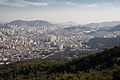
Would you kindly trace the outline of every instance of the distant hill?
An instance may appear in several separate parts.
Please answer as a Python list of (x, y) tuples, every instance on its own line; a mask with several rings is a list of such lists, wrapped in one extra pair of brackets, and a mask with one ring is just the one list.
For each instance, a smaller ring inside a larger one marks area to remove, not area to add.
[(52, 25), (52, 24), (46, 21), (39, 20), (31, 21), (26, 21), (20, 20), (16, 20), (14, 21), (13, 21), (9, 23), (5, 24), (7, 25), (14, 26), (22, 27), (20, 26), (31, 27), (51, 27)]
[(108, 27), (102, 27), (95, 31), (88, 33), (92, 35), (93, 35), (97, 37), (102, 37), (107, 34), (118, 31), (120, 31), (120, 23), (119, 25)]
[(107, 22), (95, 23), (86, 24), (85, 26), (88, 27), (98, 28), (105, 27), (111, 27), (116, 26), (120, 24), (120, 21), (113, 21), (111, 22)]
[(57, 23), (59, 24), (67, 26), (77, 26), (78, 24), (72, 21), (68, 21), (70, 22), (61, 23)]
[(1, 67), (0, 74), (0, 80), (120, 80), (120, 46), (117, 46), (111, 49), (106, 49), (103, 51), (99, 53), (94, 54), (87, 56), (82, 57), (77, 59), (72, 60), (67, 62), (61, 63), (49, 61), (45, 61), (38, 59), (34, 59), (21, 61), (17, 62), (7, 65), (0, 66)]
[(109, 29), (108, 31), (112, 32), (116, 31), (120, 31), (120, 25), (116, 25), (118, 26), (115, 26)]
[(70, 26), (72, 27), (63, 28), (66, 30), (72, 30), (76, 29), (87, 30), (91, 29), (92, 28), (81, 26)]
[(82, 32), (87, 31), (91, 31), (93, 28), (82, 26), (78, 25), (80, 26), (73, 26), (65, 28), (63, 29), (65, 30), (75, 32)]
[(7, 25), (6, 25), (0, 24), (0, 28), (11, 28)]
[(94, 49), (97, 48), (99, 49), (110, 48), (114, 47), (116, 45), (120, 45), (120, 36), (115, 37), (117, 38), (105, 38), (97, 37), (92, 39), (88, 42), (86, 44), (92, 48)]

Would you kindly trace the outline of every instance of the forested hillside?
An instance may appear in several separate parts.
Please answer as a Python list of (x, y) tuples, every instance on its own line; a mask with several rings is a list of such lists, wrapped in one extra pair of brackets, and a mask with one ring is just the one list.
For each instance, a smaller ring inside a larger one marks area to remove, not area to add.
[(72, 60), (67, 62), (61, 62), (45, 61), (38, 59), (25, 60), (23, 61), (13, 63), (8, 65), (4, 65), (0, 67), (1, 68), (0, 73), (0, 80), (120, 80), (120, 46), (117, 46), (111, 49), (106, 49), (102, 52), (94, 54), (87, 56), (81, 57), (77, 59)]
[(119, 45), (120, 43), (120, 36), (115, 37), (117, 38), (103, 38), (99, 37), (91, 39), (90, 41), (86, 43), (86, 44), (92, 48), (93, 49), (98, 48), (99, 49), (110, 48), (116, 45)]

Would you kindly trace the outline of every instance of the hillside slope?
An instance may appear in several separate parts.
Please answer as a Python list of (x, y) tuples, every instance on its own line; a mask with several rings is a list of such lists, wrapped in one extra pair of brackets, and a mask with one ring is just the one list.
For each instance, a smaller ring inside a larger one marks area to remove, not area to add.
[(18, 62), (13, 63), (9, 65), (5, 65), (4, 67), (1, 67), (0, 74), (0, 80), (35, 80), (120, 80), (120, 46), (117, 46), (111, 49), (105, 49), (103, 52), (97, 53), (93, 55), (85, 56), (78, 59), (75, 59), (68, 62), (62, 63), (55, 62), (49, 61), (43, 61), (39, 59), (31, 60), (26, 60)]
[(114, 38), (103, 38), (99, 37), (91, 39), (90, 41), (86, 43), (86, 44), (92, 48), (93, 49), (98, 48), (98, 49), (111, 48), (116, 45), (119, 45), (120, 43), (120, 36), (118, 36)]

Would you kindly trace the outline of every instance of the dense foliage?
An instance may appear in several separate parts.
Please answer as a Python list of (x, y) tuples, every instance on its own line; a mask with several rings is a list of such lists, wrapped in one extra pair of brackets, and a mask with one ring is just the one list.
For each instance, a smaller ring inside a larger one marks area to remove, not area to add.
[(117, 46), (117, 47), (110, 49), (106, 49), (102, 52), (94, 54), (87, 56), (82, 57), (78, 59), (76, 59), (66, 62), (59, 62), (49, 61), (45, 61), (38, 59), (26, 60), (13, 63), (9, 65), (5, 65), (0, 67), (1, 68), (0, 73), (0, 80), (120, 80), (120, 46)]

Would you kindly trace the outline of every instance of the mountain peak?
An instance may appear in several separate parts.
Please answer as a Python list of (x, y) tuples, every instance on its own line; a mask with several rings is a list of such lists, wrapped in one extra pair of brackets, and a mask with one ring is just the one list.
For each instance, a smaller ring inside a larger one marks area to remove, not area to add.
[(41, 20), (37, 20), (29, 21), (19, 20), (15, 20), (9, 23), (7, 23), (7, 25), (16, 26), (17, 25), (19, 27), (23, 26), (30, 27), (43, 27), (41, 26), (47, 27), (51, 27), (52, 25), (50, 22)]

